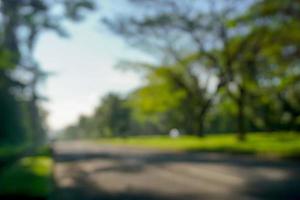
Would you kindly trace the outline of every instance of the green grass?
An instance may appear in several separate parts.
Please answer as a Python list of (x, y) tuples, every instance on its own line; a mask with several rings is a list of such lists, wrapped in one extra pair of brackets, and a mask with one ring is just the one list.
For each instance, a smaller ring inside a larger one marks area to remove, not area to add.
[(190, 136), (184, 136), (174, 139), (167, 136), (147, 136), (139, 137), (115, 138), (99, 139), (100, 144), (106, 143), (118, 145), (123, 145), (137, 147), (153, 148), (166, 150), (189, 151), (197, 151), (220, 152), (243, 154), (253, 154), (271, 157), (286, 158), (300, 158), (300, 133), (284, 132), (280, 133), (253, 133), (249, 134), (246, 142), (239, 142), (234, 134), (209, 135), (203, 138), (201, 138)]
[(52, 187), (52, 170), (53, 162), (51, 158), (46, 151), (42, 152), (35, 156), (25, 157), (17, 161), (11, 165), (3, 169), (0, 175), (0, 195), (15, 196), (20, 196), (37, 197), (46, 198), (50, 194)]

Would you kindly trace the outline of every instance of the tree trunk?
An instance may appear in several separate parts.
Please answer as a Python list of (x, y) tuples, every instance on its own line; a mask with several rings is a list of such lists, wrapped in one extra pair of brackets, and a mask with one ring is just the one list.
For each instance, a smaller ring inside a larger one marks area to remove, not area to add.
[(35, 146), (39, 146), (43, 144), (44, 143), (46, 138), (45, 131), (43, 128), (41, 120), (39, 113), (38, 106), (37, 107), (36, 97), (32, 97), (32, 98), (29, 103), (29, 109), (31, 120), (31, 124), (33, 131), (33, 141)]
[(245, 115), (244, 111), (245, 103), (245, 91), (243, 87), (241, 85), (240, 87), (240, 95), (237, 101), (238, 105), (238, 113), (237, 117), (238, 117), (237, 121), (238, 135), (238, 140), (241, 141), (245, 141), (246, 139), (245, 122)]
[(212, 98), (208, 99), (204, 105), (203, 105), (201, 110), (199, 114), (198, 121), (198, 129), (196, 133), (197, 133), (197, 136), (202, 137), (204, 137), (204, 127), (206, 116), (211, 106), (212, 102)]
[(196, 135), (199, 137), (204, 137), (205, 136), (204, 133), (204, 118), (201, 117), (198, 123), (198, 126), (196, 130)]

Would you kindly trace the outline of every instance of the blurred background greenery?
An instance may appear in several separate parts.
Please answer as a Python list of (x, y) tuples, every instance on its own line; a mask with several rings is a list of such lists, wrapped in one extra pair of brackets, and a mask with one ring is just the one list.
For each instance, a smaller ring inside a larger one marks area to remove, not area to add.
[[(121, 60), (118, 65), (122, 70), (134, 70), (144, 79), (143, 84), (125, 96), (114, 93), (106, 94), (91, 116), (81, 116), (77, 123), (65, 128), (57, 137), (61, 139), (85, 139), (104, 138), (98, 142), (189, 151), (211, 151), (254, 154), (275, 156), (283, 158), (299, 158), (300, 154), (300, 55), (300, 1), (286, 0), (201, 1), (197, 0), (184, 1), (174, 0), (128, 0), (128, 5), (132, 11), (104, 17), (102, 21), (112, 33), (122, 38), (132, 46), (154, 58), (155, 62), (147, 63), (136, 60)], [(52, 162), (50, 153), (40, 153), (41, 149), (48, 141), (46, 120), (47, 112), (40, 103), (47, 98), (40, 95), (39, 86), (50, 74), (43, 71), (33, 56), (34, 47), (40, 34), (46, 31), (54, 31), (65, 37), (67, 33), (61, 23), (62, 19), (74, 22), (80, 21), (91, 11), (98, 11), (93, 0), (65, 0), (59, 1), (33, 0), (1, 0), (0, 5), (0, 185), (0, 194), (17, 194), (39, 196), (47, 196), (50, 191)], [(179, 130), (181, 137), (174, 139), (168, 138), (169, 131), (174, 128)], [(33, 184), (27, 185), (25, 180), (31, 180)]]
[(92, 116), (82, 116), (77, 123), (65, 129), (65, 138), (76, 138), (154, 134), (167, 134), (171, 128), (178, 128), (182, 133), (201, 136), (210, 133), (216, 133), (237, 132), (240, 140), (244, 140), (247, 132), (299, 131), (300, 92), (299, 88), (299, 26), (298, 3), (294, 1), (269, 1), (243, 1), (238, 3), (234, 1), (219, 2), (209, 1), (205, 3), (197, 1), (134, 1), (133, 5), (137, 12), (132, 12), (102, 19), (114, 33), (124, 38), (127, 42), (152, 56), (156, 59), (157, 63), (146, 63), (133, 60), (120, 61), (118, 67), (127, 70), (134, 70), (144, 78), (144, 84), (126, 96), (112, 93), (104, 97)]

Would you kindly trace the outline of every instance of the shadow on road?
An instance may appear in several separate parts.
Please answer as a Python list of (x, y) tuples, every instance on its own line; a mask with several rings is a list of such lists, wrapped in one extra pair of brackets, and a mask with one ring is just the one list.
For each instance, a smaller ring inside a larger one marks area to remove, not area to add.
[[(110, 173), (127, 174), (127, 177), (139, 173), (146, 173), (146, 170), (149, 166), (163, 168), (172, 164), (178, 164), (183, 163), (201, 165), (210, 165), (232, 167), (233, 170), (241, 170), (249, 174), (242, 175), (247, 178), (241, 187), (236, 188), (232, 196), (245, 196), (257, 199), (300, 199), (300, 176), (299, 163), (276, 161), (266, 161), (248, 157), (241, 157), (219, 154), (197, 153), (181, 153), (147, 152), (139, 153), (141, 152), (104, 151), (94, 152), (81, 150), (80, 152), (61, 152), (55, 155), (56, 164), (67, 164), (72, 166), (79, 162), (86, 163), (100, 160), (114, 163), (107, 166), (96, 167), (87, 172), (79, 168), (70, 168), (72, 170), (74, 184), (62, 187), (57, 187), (54, 195), (56, 199), (84, 199), (91, 200), (96, 199), (119, 200), (150, 200), (154, 199), (163, 200), (175, 199), (173, 200), (199, 199), (199, 195), (197, 196), (191, 193), (169, 194), (162, 194), (151, 191), (143, 190), (138, 190), (129, 187), (119, 192), (111, 192), (100, 187), (91, 179), (86, 177), (91, 177), (95, 174), (101, 174)], [(283, 170), (287, 173), (286, 177), (275, 179), (263, 176), (263, 170)], [(200, 199), (211, 199), (205, 192)], [(262, 170), (262, 173), (256, 173), (257, 170)], [(215, 187), (221, 187), (217, 183)], [(171, 183), (168, 187), (172, 187)]]

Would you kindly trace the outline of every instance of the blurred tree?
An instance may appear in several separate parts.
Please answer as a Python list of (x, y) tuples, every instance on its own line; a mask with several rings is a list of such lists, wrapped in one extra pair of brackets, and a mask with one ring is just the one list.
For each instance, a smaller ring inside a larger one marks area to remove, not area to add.
[(238, 3), (234, 1), (209, 1), (143, 0), (128, 0), (131, 6), (118, 15), (103, 20), (112, 31), (125, 38), (128, 43), (141, 50), (155, 59), (151, 64), (137, 61), (120, 62), (120, 66), (142, 72), (145, 79), (144, 85), (133, 92), (126, 98), (106, 97), (93, 116), (80, 120), (79, 125), (69, 128), (73, 131), (79, 126), (84, 128), (85, 135), (110, 135), (127, 134), (133, 132), (161, 133), (175, 127), (184, 129), (186, 133), (195, 133), (202, 135), (204, 126), (208, 132), (238, 131), (238, 139), (245, 140), (247, 131), (299, 129), (300, 98), (299, 83), (299, 36), (299, 1), (246, 0)]
[(126, 135), (130, 127), (131, 122), (130, 121), (130, 111), (125, 104), (125, 101), (121, 99), (118, 95), (114, 94), (109, 94), (103, 98), (102, 101), (101, 105), (96, 110), (95, 116), (94, 116), (98, 126), (99, 133), (104, 136), (119, 135), (119, 136)]
[(285, 129), (299, 129), (300, 121), (300, 103), (300, 92), (299, 88), (300, 80), (299, 60), (300, 46), (300, 14), (300, 2), (291, 0), (283, 1), (278, 0), (274, 1), (266, 0), (256, 2), (251, 6), (247, 13), (237, 19), (238, 25), (245, 28), (249, 29), (250, 34), (253, 35), (252, 40), (256, 40), (261, 50), (258, 55), (264, 67), (267, 68), (267, 73), (264, 74), (264, 79), (260, 81), (264, 88), (264, 93), (261, 97), (265, 106), (265, 122), (271, 130), (272, 127), (277, 128), (281, 125), (286, 124)]
[[(245, 139), (247, 127), (262, 124), (272, 126), (289, 120), (289, 127), (296, 127), (299, 120), (299, 86), (299, 29), (299, 2), (290, 0), (286, 1), (275, 0), (249, 1), (244, 1), (238, 4), (234, 1), (207, 1), (145, 0), (139, 1), (131, 0), (131, 10), (113, 18), (107, 18), (103, 20), (112, 31), (126, 38), (127, 41), (153, 56), (162, 63), (162, 66), (180, 64), (185, 65), (185, 69), (189, 69), (189, 65), (197, 65), (201, 72), (197, 77), (199, 83), (206, 82), (202, 79), (211, 73), (214, 81), (207, 84), (206, 93), (198, 93), (198, 96), (206, 97), (207, 103), (198, 104), (206, 113), (209, 109), (204, 108), (211, 106), (213, 101), (220, 100), (219, 95), (226, 95), (231, 99), (235, 111), (237, 122), (238, 137), (241, 141)], [(273, 111), (282, 116), (275, 119)], [(258, 115), (264, 115), (264, 120), (259, 119)], [(271, 110), (269, 114), (261, 110)], [(279, 107), (273, 100), (279, 101)], [(203, 120), (200, 116), (197, 123)], [(199, 85), (202, 89), (205, 84)]]
[[(173, 0), (163, 1), (158, 0), (156, 1), (142, 0), (144, 1), (132, 1), (134, 6), (144, 9), (142, 14), (139, 12), (135, 15), (131, 12), (112, 19), (105, 19), (104, 21), (112, 30), (128, 39), (134, 44), (139, 43), (147, 51), (153, 47), (156, 51), (154, 55), (161, 51), (163, 56), (163, 61), (171, 64), (178, 63), (188, 66), (198, 66), (198, 71), (200, 71), (197, 76), (198, 82), (203, 86), (194, 85), (194, 89), (198, 87), (198, 97), (207, 95), (203, 92), (209, 93), (205, 101), (201, 100), (198, 105), (202, 110), (197, 122), (192, 122), (203, 124), (204, 118), (215, 98), (221, 89), (228, 88), (232, 85), (234, 77), (237, 81), (240, 75), (235, 73), (234, 69), (234, 58), (230, 45), (231, 40), (239, 35), (240, 31), (228, 26), (228, 21), (241, 14), (249, 4), (246, 0), (242, 5), (238, 5), (233, 1), (177, 1)], [(238, 124), (239, 139), (243, 140), (245, 136), (244, 121), (244, 88), (237, 88), (240, 94), (240, 98), (234, 102), (239, 103)], [(206, 83), (205, 77), (212, 77), (210, 82)], [(193, 81), (193, 76), (188, 78)], [(181, 60), (188, 60), (188, 63)], [(204, 128), (199, 128), (200, 131)]]
[(143, 87), (139, 88), (129, 100), (132, 110), (141, 117), (147, 120), (152, 117), (157, 120), (157, 123), (160, 123), (161, 117), (167, 117), (168, 128), (164, 131), (167, 131), (175, 127), (181, 128), (187, 133), (193, 133), (199, 136), (203, 136), (205, 117), (212, 101), (211, 95), (207, 90), (209, 80), (207, 79), (206, 83), (200, 82), (199, 77), (199, 71), (196, 70), (195, 65), (189, 64), (183, 64), (182, 62), (175, 65), (154, 67), (148, 72), (146, 77), (147, 82)]
[[(1, 86), (1, 94), (3, 94), (0, 104), (5, 108), (1, 114), (1, 127), (7, 127), (1, 130), (1, 134), (11, 138), (22, 138), (25, 132), (29, 132), (24, 129), (23, 121), (25, 120), (25, 116), (30, 118), (29, 122), (35, 144), (40, 144), (45, 138), (45, 132), (41, 120), (38, 102), (40, 98), (37, 87), (40, 80), (45, 77), (45, 73), (41, 71), (38, 65), (33, 58), (33, 52), (36, 41), (39, 35), (46, 30), (53, 30), (63, 35), (65, 33), (62, 27), (63, 19), (80, 20), (83, 16), (82, 9), (86, 9), (90, 10), (94, 8), (93, 2), (88, 0), (78, 0), (74, 1), (66, 0), (52, 2), (41, 0), (4, 0), (0, 2), (1, 30), (1, 48), (10, 55), (10, 59), (11, 67), (1, 67), (0, 82), (4, 82)], [(24, 101), (28, 102), (28, 109), (29, 115), (26, 115), (20, 108), (20, 101)], [(18, 126), (21, 131), (15, 131)], [(0, 139), (5, 141), (5, 137)], [(6, 101), (5, 99), (11, 99)]]
[(131, 130), (132, 122), (131, 115), (131, 111), (126, 104), (126, 100), (115, 94), (111, 93), (103, 97), (100, 105), (95, 109), (95, 113), (92, 115), (87, 117), (85, 116), (81, 116), (76, 124), (72, 126), (67, 127), (64, 131), (66, 138), (84, 138), (115, 136), (124, 136), (128, 135)]

